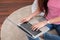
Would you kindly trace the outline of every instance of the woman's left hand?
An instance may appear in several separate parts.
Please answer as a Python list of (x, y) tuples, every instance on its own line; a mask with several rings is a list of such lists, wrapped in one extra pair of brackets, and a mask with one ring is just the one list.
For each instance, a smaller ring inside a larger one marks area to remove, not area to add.
[(44, 22), (40, 22), (38, 23), (33, 25), (32, 28), (33, 32), (35, 29), (37, 31), (41, 28), (45, 26), (47, 23), (47, 21), (42, 21)]

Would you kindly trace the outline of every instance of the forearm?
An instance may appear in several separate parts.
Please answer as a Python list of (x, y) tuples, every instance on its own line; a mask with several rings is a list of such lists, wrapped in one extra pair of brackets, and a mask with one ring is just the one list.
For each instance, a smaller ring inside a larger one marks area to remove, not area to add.
[(39, 14), (40, 12), (39, 8), (38, 10), (37, 8), (36, 11), (32, 13), (29, 17), (32, 18)]
[(58, 17), (54, 18), (49, 20), (48, 19), (49, 23), (53, 24), (59, 22), (60, 22), (60, 17)]
[(56, 18), (48, 20), (43, 21), (38, 24), (40, 24), (44, 26), (48, 24), (53, 24), (59, 22), (60, 22), (60, 17), (56, 17)]

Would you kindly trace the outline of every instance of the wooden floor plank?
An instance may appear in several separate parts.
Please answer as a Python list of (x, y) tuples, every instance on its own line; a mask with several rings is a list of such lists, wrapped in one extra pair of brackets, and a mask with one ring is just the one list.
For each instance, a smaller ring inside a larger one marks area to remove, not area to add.
[(0, 29), (1, 27), (1, 26), (5, 19), (13, 12), (18, 9), (27, 5), (31, 5), (32, 4), (34, 0), (0, 0)]

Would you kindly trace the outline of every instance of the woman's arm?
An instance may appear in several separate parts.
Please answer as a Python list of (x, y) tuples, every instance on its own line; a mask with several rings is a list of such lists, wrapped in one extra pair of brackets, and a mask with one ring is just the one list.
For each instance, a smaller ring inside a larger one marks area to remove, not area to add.
[(60, 16), (49, 20), (48, 19), (48, 23), (53, 24), (59, 22), (60, 22)]
[[(45, 26), (45, 25), (47, 25), (47, 24), (54, 24), (54, 23), (60, 22), (60, 17), (56, 17), (57, 18), (51, 19), (47, 21), (46, 20), (38, 23), (32, 26), (32, 29), (33, 31), (36, 30), (36, 31)], [(36, 29), (38, 29), (36, 30)]]
[(37, 15), (41, 12), (39, 8), (37, 8), (35, 12), (34, 12), (30, 15), (28, 16), (31, 18), (35, 17)]
[(22, 18), (21, 23), (29, 21), (30, 19), (34, 17), (38, 14), (40, 13), (39, 7), (38, 9), (35, 9), (37, 10), (33, 13), (24, 18)]

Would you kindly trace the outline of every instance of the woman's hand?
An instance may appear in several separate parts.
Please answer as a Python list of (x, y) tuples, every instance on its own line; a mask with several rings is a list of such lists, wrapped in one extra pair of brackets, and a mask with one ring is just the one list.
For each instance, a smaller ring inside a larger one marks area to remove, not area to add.
[(33, 25), (32, 28), (33, 32), (35, 29), (37, 32), (40, 28), (44, 27), (47, 23), (47, 21), (44, 21)]
[(21, 23), (27, 22), (28, 21), (32, 18), (28, 17), (24, 17), (26, 18), (22, 18)]

